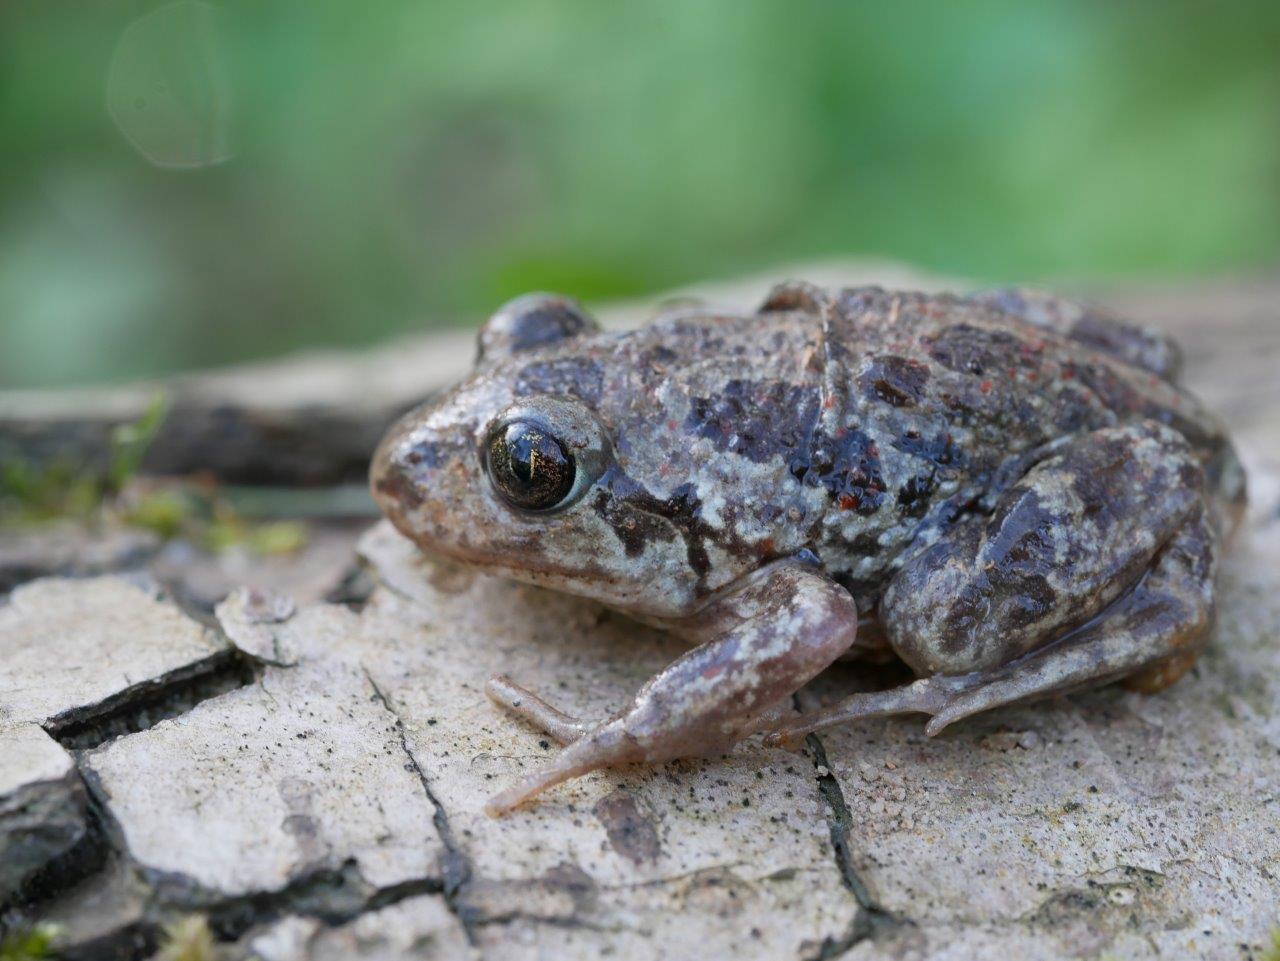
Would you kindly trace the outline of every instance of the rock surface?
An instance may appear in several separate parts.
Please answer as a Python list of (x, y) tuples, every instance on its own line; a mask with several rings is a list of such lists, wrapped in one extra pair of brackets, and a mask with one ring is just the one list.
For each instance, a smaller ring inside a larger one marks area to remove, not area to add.
[(72, 849), (86, 834), (85, 807), (87, 801), (72, 757), (36, 724), (21, 724), (10, 727), (0, 727), (0, 905), (18, 891), (38, 870)]
[(306, 611), (288, 626), (314, 654), (291, 668), (266, 667), (252, 684), (202, 703), (188, 713), (86, 753), (81, 763), (96, 793), (111, 814), (119, 846), (169, 906), (213, 908), (245, 897), (278, 895), (292, 886), (320, 879), (332, 887), (330, 915), (349, 913), (372, 893), (439, 876), (440, 843), (432, 823), (434, 809), (416, 769), (404, 751), (396, 723), (357, 660), (337, 656), (345, 636), (356, 628), (356, 617), (343, 608), (316, 608)]
[[(557, 750), (536, 732), (496, 711), (482, 695), (486, 675), (501, 669), (584, 717), (605, 716), (680, 650), (670, 639), (589, 604), (428, 561), (382, 524), (359, 545), (377, 587), (352, 593), (353, 607), (318, 602), (324, 591), (307, 586), (292, 599), (266, 589), (326, 581), (347, 549), (336, 535), (319, 573), (293, 582), (284, 566), (218, 605), (212, 628), (132, 579), (37, 580), (0, 601), (0, 874), (5, 877), (6, 799), (32, 785), (73, 799), (83, 772), (112, 853), (105, 866), (73, 888), (27, 907), (22, 917), (60, 922), (67, 957), (139, 959), (154, 951), (163, 925), (192, 911), (206, 914), (234, 955), (264, 958), (725, 958), (1262, 958), (1280, 914), (1280, 398), (1267, 372), (1280, 356), (1274, 289), (1259, 282), (1147, 302), (1189, 342), (1188, 382), (1226, 412), (1250, 472), (1252, 512), (1224, 567), (1216, 638), (1194, 672), (1168, 691), (1149, 697), (1109, 688), (972, 718), (930, 741), (918, 719), (878, 720), (821, 733), (796, 755), (745, 744), (729, 757), (591, 775), (548, 792), (541, 803), (495, 822), (481, 813), (486, 797)], [(864, 667), (839, 666), (801, 696), (810, 701), (880, 680)], [(222, 567), (183, 598), (204, 612), (224, 584)], [(464, 352), (450, 344), (435, 360), (440, 374)]]
[(56, 732), (104, 715), (190, 678), (213, 671), (225, 658), (228, 645), (174, 607), (159, 600), (154, 592), (126, 579), (110, 576), (79, 581), (53, 578), (34, 582), (15, 589), (0, 614), (0, 724), (33, 720)]
[(0, 531), (0, 593), (9, 591), (27, 581), (50, 576), (84, 577), (139, 568), (154, 556), (160, 547), (159, 539), (149, 532), (132, 529), (117, 529), (105, 531), (86, 531), (76, 524), (57, 524), (9, 532)]
[(247, 956), (265, 961), (347, 961), (356, 957), (366, 961), (398, 961), (408, 957), (431, 961), (463, 961), (478, 957), (478, 952), (468, 944), (465, 931), (440, 895), (420, 895), (362, 916), (351, 922), (331, 928), (313, 918), (290, 916), (244, 938)]
[(360, 658), (405, 726), (408, 744), (447, 817), (441, 833), (457, 860), (455, 906), (490, 957), (596, 958), (602, 955), (679, 957), (696, 943), (711, 956), (798, 957), (842, 939), (860, 913), (830, 854), (828, 809), (809, 759), (757, 747), (721, 761), (675, 763), (655, 772), (633, 771), (584, 777), (513, 817), (493, 821), (481, 811), (489, 795), (557, 750), (545, 738), (495, 711), (481, 691), (485, 677), (506, 670), (537, 689), (556, 692), (567, 711), (596, 718), (616, 710), (644, 680), (682, 650), (670, 639), (610, 614), (597, 606), (427, 561), (386, 525), (380, 525), (362, 545), (389, 587), (376, 592), (361, 614)]

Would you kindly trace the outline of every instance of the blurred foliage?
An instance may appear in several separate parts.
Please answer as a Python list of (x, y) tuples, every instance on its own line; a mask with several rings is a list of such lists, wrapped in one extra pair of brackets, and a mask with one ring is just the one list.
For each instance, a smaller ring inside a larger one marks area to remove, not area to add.
[(0, 939), (0, 961), (43, 961), (54, 956), (54, 944), (58, 931), (54, 925), (41, 924), (28, 929), (21, 930)]
[(56, 460), (37, 466), (20, 459), (7, 459), (0, 463), (0, 522), (16, 524), (43, 522), (67, 516), (88, 521), (107, 503), (119, 498), (132, 478), (137, 474), (144, 456), (162, 424), (168, 410), (168, 399), (162, 394), (157, 394), (138, 421), (117, 426), (112, 432), (105, 471), (95, 472), (69, 460)]
[(155, 961), (215, 961), (226, 954), (218, 948), (206, 918), (201, 915), (189, 915), (167, 925), (164, 929), (161, 946), (155, 957)]
[(1280, 961), (1280, 925), (1270, 931), (1270, 945), (1264, 949), (1260, 957), (1260, 961)]
[(113, 430), (106, 470), (96, 472), (64, 458), (37, 466), (16, 458), (0, 463), (0, 531), (66, 520), (90, 526), (122, 525), (152, 531), (164, 540), (181, 538), (214, 553), (236, 548), (267, 555), (293, 554), (305, 545), (308, 533), (305, 523), (291, 520), (252, 522), (235, 508), (230, 498), (211, 477), (195, 477), (176, 480), (147, 479), (138, 476), (144, 456), (163, 423), (169, 407), (167, 398), (159, 393), (139, 420)]
[(355, 344), (442, 323), (473, 322), (506, 297), (531, 288), (562, 290), (589, 299), (637, 293), (786, 260), (841, 255), (885, 255), (986, 281), (1170, 275), (1274, 264), (1280, 245), (1280, 12), (1275, 0), (1205, 3), (1198, 0), (868, 3), (656, 0), (641, 4), (540, 0), (517, 4), (244, 0), (7, 4), (0, 15), (0, 384), (51, 384), (127, 377), (275, 353), (300, 345)]

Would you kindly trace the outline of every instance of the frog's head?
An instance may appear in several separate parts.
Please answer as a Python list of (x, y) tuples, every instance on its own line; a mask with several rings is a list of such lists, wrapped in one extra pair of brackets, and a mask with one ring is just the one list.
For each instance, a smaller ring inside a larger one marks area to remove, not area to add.
[(481, 329), (476, 370), (456, 388), (404, 416), (385, 436), (371, 464), (371, 488), (380, 509), (402, 533), (424, 549), (485, 570), (599, 600), (614, 607), (657, 617), (678, 616), (694, 602), (697, 572), (690, 572), (686, 546), (667, 526), (634, 512), (635, 487), (614, 459), (619, 439), (598, 409), (602, 382), (611, 368), (610, 338), (572, 300), (536, 293), (519, 298), (499, 310)]

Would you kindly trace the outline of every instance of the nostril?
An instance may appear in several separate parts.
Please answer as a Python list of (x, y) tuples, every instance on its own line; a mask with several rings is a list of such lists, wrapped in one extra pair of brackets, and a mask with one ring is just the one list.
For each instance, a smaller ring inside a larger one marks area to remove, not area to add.
[(383, 441), (375, 453), (370, 465), (370, 478), (371, 492), (380, 509), (388, 514), (398, 510), (420, 506), (424, 499), (414, 478), (421, 472), (424, 456), (418, 445), (406, 443), (404, 437), (393, 431)]

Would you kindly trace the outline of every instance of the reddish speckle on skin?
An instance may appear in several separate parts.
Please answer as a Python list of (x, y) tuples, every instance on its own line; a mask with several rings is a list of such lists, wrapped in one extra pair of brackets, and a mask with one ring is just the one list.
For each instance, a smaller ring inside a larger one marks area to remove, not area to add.
[(859, 505), (860, 501), (855, 495), (848, 493), (841, 493), (838, 498), (838, 504), (841, 510), (849, 510), (856, 509)]
[(829, 409), (835, 406), (836, 400), (833, 395), (828, 395), (823, 401), (822, 405), (823, 409)]
[(979, 388), (982, 394), (989, 394), (993, 387), (993, 383), (989, 380), (985, 380), (979, 383)]
[(774, 551), (774, 541), (772, 537), (767, 537), (760, 543), (761, 552), (766, 555), (772, 555)]
[(678, 428), (678, 422), (673, 419), (668, 419), (666, 423), (666, 429), (670, 432), (675, 432)]

